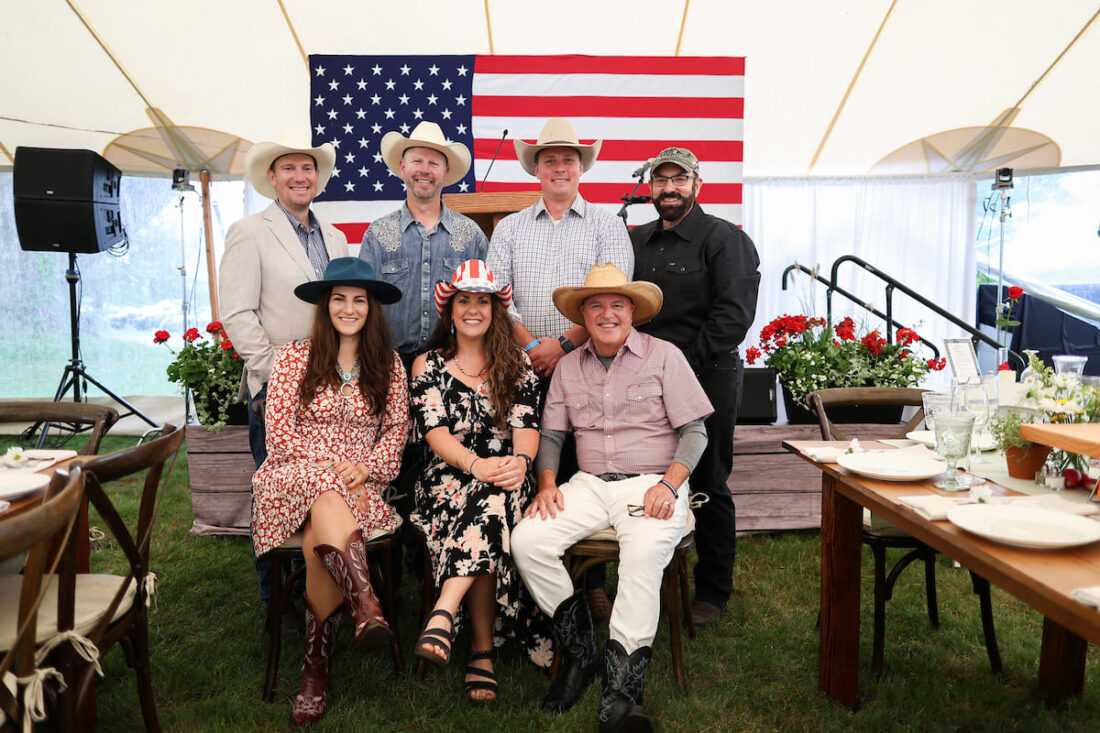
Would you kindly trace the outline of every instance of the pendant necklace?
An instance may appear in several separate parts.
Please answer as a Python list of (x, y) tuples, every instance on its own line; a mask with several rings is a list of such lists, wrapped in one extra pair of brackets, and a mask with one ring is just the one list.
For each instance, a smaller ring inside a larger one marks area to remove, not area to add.
[(471, 378), (481, 378), (487, 370), (487, 363), (477, 374), (472, 374), (466, 371), (462, 366), (456, 354), (454, 358), (455, 364), (459, 371), (464, 375)]
[(342, 383), (338, 388), (339, 393), (345, 397), (350, 397), (355, 391), (355, 387), (353, 383), (359, 376), (360, 372), (357, 359), (355, 360), (350, 369), (346, 371), (342, 370), (338, 361), (336, 365), (336, 372)]

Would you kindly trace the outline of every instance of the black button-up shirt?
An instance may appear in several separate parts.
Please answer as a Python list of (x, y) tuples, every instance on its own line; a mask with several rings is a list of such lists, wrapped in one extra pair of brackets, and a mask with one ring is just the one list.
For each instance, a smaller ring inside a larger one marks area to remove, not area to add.
[(731, 353), (740, 345), (755, 316), (760, 277), (758, 253), (749, 236), (730, 222), (704, 213), (697, 201), (685, 218), (671, 230), (661, 230), (661, 219), (634, 228), (630, 234), (635, 254), (634, 279), (654, 282), (662, 289), (664, 296), (663, 308), (653, 320), (640, 326), (639, 330), (669, 341), (681, 349), (696, 372), (715, 366), (728, 366)]

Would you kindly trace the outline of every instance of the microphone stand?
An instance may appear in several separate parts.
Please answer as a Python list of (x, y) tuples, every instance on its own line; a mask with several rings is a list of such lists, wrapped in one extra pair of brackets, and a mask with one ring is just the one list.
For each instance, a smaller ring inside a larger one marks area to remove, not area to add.
[(643, 184), (645, 171), (650, 167), (649, 160), (644, 165), (632, 174), (639, 179), (630, 193), (621, 197), (620, 200), (624, 202), (617, 214), (621, 218), (627, 227), (627, 210), (630, 205), (641, 203), (650, 203), (653, 199), (649, 196), (640, 196), (636, 195), (639, 188)]

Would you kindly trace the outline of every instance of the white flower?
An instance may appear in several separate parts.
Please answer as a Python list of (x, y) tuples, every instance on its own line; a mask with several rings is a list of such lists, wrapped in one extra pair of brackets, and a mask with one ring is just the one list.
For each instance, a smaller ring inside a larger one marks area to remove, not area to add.
[(16, 446), (12, 446), (7, 451), (4, 456), (0, 457), (0, 464), (13, 468), (20, 468), (26, 465), (27, 459), (23, 448)]

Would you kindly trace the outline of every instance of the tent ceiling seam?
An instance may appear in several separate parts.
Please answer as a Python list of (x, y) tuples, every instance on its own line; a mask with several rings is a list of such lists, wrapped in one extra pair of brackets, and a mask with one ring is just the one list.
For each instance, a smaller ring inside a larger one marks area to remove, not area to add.
[(690, 6), (690, 0), (685, 0), (683, 13), (675, 50), (675, 56), (680, 56), (683, 37)]
[(485, 19), (488, 40), (489, 52), (490, 56), (494, 54), (494, 48), (493, 37), (490, 14), (489, 4), (489, 0), (483, 0)]
[(76, 5), (74, 0), (66, 0), (67, 4), (107, 55), (118, 70), (132, 87), (148, 108), (154, 106), (142, 91), (103, 39), (92, 26), (86, 17)]
[(1087, 31), (1100, 14), (1099, 8), (1090, 18), (1067, 45), (1041, 75), (1032, 84), (1020, 99), (1016, 102), (1015, 107), (1019, 108), (1028, 97), (1045, 79), (1050, 73), (1077, 42)]
[(284, 4), (283, 0), (276, 0), (282, 13), (288, 28), (297, 47), (308, 72), (309, 65), (308, 56), (305, 51), (287, 10)]
[(827, 141), (831, 134), (861, 73), (876, 45), (878, 40), (896, 5), (898, 0), (892, 0), (891, 4), (883, 18), (844, 93), (832, 118), (829, 123), (825, 132), (816, 149), (806, 174), (812, 173)]

